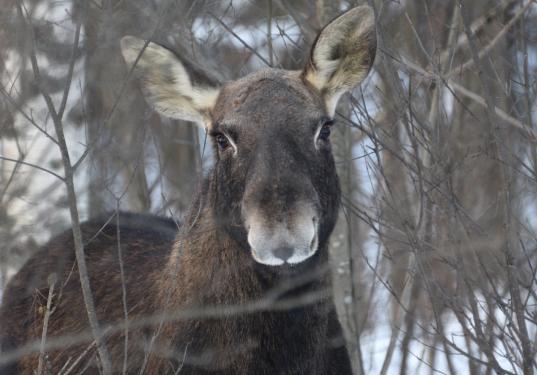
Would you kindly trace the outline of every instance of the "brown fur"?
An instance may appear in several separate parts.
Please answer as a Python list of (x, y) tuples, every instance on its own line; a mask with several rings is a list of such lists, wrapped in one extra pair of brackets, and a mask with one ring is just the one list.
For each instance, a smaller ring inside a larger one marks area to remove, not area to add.
[[(187, 354), (182, 373), (197, 374), (211, 370), (221, 374), (334, 373), (326, 366), (349, 368), (333, 306), (327, 299), (305, 306), (292, 309), (297, 318), (289, 318), (291, 311), (247, 313), (221, 318), (174, 320), (163, 325), (153, 324), (129, 330), (129, 373), (136, 373), (142, 366), (145, 355), (149, 354), (145, 374), (164, 374), (180, 365), (185, 349)], [(129, 309), (129, 321), (136, 325), (137, 320), (156, 313), (201, 310), (205, 307), (238, 306), (261, 300), (267, 293), (266, 280), (252, 270), (253, 262), (248, 254), (237, 251), (234, 241), (216, 228), (203, 214), (187, 238), (180, 239), (182, 256), (170, 256), (173, 223), (155, 227), (161, 219), (144, 217), (144, 230), (128, 222), (138, 217), (122, 214), (121, 233)], [(40, 338), (48, 290), (46, 282), (47, 275), (53, 272), (59, 275), (57, 285), (61, 289), (53, 300), (53, 313), (49, 324), (48, 339), (84, 332), (87, 338), (79, 345), (64, 345), (61, 349), (47, 351), (47, 368), (54, 374), (67, 362), (76, 358), (91, 344), (73, 253), (63, 251), (73, 246), (71, 234), (67, 232), (52, 240), (37, 256), (32, 258), (11, 282), (6, 293), (1, 314), (3, 325), (3, 343), (10, 342), (11, 349)], [(117, 229), (114, 220), (101, 230), (103, 219), (82, 225), (85, 240), (94, 237), (86, 246), (86, 251), (92, 286), (101, 324), (114, 326), (123, 322), (123, 310), (115, 234)], [(124, 337), (121, 331), (108, 337), (107, 345), (112, 354), (115, 370), (119, 373), (123, 359)], [(17, 373), (32, 374), (37, 367), (38, 354), (23, 356), (18, 364)], [(83, 359), (77, 371), (89, 364), (88, 373), (98, 373), (94, 359), (95, 351), (91, 350)], [(338, 361), (330, 364), (320, 350), (333, 352)], [(306, 289), (317, 288), (327, 281), (323, 277), (308, 285)], [(150, 351), (148, 345), (156, 331), (158, 335)]]

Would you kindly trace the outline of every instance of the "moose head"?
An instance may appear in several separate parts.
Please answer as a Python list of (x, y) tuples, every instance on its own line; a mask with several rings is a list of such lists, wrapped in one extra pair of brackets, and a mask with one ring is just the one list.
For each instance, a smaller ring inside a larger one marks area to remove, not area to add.
[(373, 63), (376, 50), (376, 37), (373, 12), (368, 6), (362, 6), (350, 10), (329, 23), (319, 34), (312, 47), (309, 60), (301, 71), (293, 71), (269, 68), (248, 75), (235, 81), (219, 85), (209, 80), (194, 66), (162, 46), (129, 36), (123, 38), (121, 45), (124, 57), (139, 79), (147, 100), (164, 116), (191, 121), (204, 128), (212, 140), (216, 157), (215, 167), (209, 179), (208, 198), (216, 222), (250, 254), (256, 262), (269, 266), (294, 265), (312, 259), (324, 248), (336, 221), (340, 196), (340, 191), (329, 139), (337, 104), (342, 95), (357, 86), (367, 75)]

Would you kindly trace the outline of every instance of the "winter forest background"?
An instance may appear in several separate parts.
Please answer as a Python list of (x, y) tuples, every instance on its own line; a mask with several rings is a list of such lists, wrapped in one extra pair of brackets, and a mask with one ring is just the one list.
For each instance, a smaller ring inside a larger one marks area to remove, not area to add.
[[(332, 243), (334, 291), (356, 374), (490, 374), (495, 373), (534, 374), (537, 370), (537, 130), (537, 2), (533, 0), (220, 0), (65, 0), (3, 0), (0, 15), (0, 290), (27, 258), (51, 237), (69, 227), (75, 201), (81, 220), (115, 210), (156, 213), (181, 219), (211, 162), (210, 147), (205, 148), (205, 135), (192, 124), (159, 117), (146, 103), (135, 80), (130, 80), (118, 46), (123, 35), (134, 35), (172, 46), (180, 55), (187, 56), (221, 80), (231, 80), (268, 65), (290, 69), (302, 68), (317, 30), (335, 16), (352, 6), (367, 3), (375, 7), (379, 47), (372, 75), (340, 104), (333, 142), (343, 190), (343, 209)], [(69, 193), (70, 173), (65, 176), (62, 155), (62, 131), (69, 154), (74, 189)]]

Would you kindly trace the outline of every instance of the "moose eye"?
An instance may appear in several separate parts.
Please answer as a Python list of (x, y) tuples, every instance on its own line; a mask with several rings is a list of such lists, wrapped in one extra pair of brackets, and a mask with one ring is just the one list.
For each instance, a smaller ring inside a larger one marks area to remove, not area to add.
[(329, 120), (331, 121), (326, 121), (321, 127), (319, 131), (318, 138), (319, 139), (324, 141), (328, 141), (329, 138), (331, 133), (331, 128), (333, 124), (333, 121)]
[(222, 150), (224, 150), (228, 148), (230, 144), (229, 141), (226, 136), (220, 133), (215, 135), (215, 139), (217, 143), (219, 148)]

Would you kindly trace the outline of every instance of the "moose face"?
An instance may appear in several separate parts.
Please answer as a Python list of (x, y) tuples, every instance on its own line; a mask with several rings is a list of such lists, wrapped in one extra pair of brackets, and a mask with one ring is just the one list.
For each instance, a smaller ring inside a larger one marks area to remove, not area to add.
[(356, 86), (365, 78), (374, 60), (376, 43), (372, 9), (368, 7), (357, 7), (338, 17), (322, 30), (313, 46), (310, 59), (303, 71), (289, 71), (274, 69), (266, 69), (220, 87), (210, 83), (185, 62), (163, 47), (131, 37), (122, 38), (122, 52), (128, 64), (136, 64), (134, 72), (140, 79), (147, 98), (165, 116), (193, 121), (204, 127), (212, 139), (217, 160), (211, 180), (213, 208), (217, 222), (249, 249), (256, 262), (271, 266), (301, 263), (313, 256), (319, 249), (324, 247), (336, 221), (340, 191), (330, 145), (330, 132), (337, 103), (342, 94)]
[(320, 97), (314, 90), (303, 83), (299, 73), (267, 69), (224, 86), (215, 106), (210, 131), (215, 143), (217, 158), (215, 173), (216, 189), (221, 200), (216, 206), (217, 215), (223, 225), (228, 224), (230, 232), (245, 236), (253, 258), (260, 263), (268, 265), (296, 264), (309, 259), (325, 241), (335, 222), (339, 197), (339, 187), (332, 156), (329, 138), (331, 123)]

